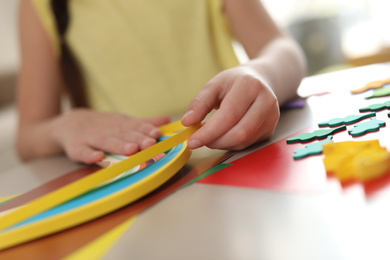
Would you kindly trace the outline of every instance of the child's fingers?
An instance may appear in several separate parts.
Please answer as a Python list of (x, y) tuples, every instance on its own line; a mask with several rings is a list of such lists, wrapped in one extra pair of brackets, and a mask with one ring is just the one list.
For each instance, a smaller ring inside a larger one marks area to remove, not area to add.
[(142, 131), (141, 132), (146, 135), (152, 138), (157, 139), (160, 137), (161, 137), (161, 130), (157, 127), (170, 123), (170, 121), (171, 121), (169, 116), (160, 116), (162, 117), (146, 118), (145, 121), (149, 128)]
[(133, 154), (139, 151), (147, 148), (155, 144), (157, 139), (161, 136), (161, 130), (157, 127), (170, 121), (169, 116), (164, 116), (146, 119), (135, 118), (114, 113), (104, 113), (87, 110), (75, 110), (61, 118), (61, 120), (56, 126), (56, 139), (72, 160), (79, 161), (86, 163), (93, 163), (102, 159), (105, 152), (115, 154)]
[[(139, 144), (143, 143), (140, 139), (144, 138), (155, 139), (159, 138), (161, 135), (161, 130), (157, 127), (149, 123), (146, 123), (142, 121), (138, 126), (132, 129), (126, 129), (124, 133), (123, 132), (124, 139), (128, 140), (135, 141)], [(127, 137), (131, 137), (130, 139)]]
[(212, 86), (210, 82), (209, 85), (205, 85), (205, 86), (191, 101), (188, 107), (187, 111), (184, 115), (181, 121), (184, 126), (188, 126), (196, 124), (201, 122), (206, 116), (210, 112), (217, 106), (219, 106), (220, 87), (213, 85)]
[(125, 122), (115, 122), (109, 127), (106, 126), (106, 135), (113, 135), (121, 139), (129, 140), (127, 137), (136, 133), (138, 133), (144, 136), (155, 139), (159, 138), (161, 135), (161, 131), (158, 127), (153, 124), (148, 122), (148, 120), (135, 119), (131, 118)]
[[(81, 141), (82, 143), (90, 147), (92, 147), (98, 150), (110, 153), (117, 154), (132, 154), (138, 151), (139, 147), (138, 143), (134, 141), (135, 138), (129, 141), (121, 139), (115, 136), (105, 135), (98, 135), (94, 136), (90, 136), (84, 141)], [(142, 139), (138, 137), (139, 141), (140, 140)]]
[(210, 144), (223, 135), (236, 125), (247, 112), (253, 101), (257, 95), (253, 90), (250, 90), (254, 88), (246, 88), (244, 93), (241, 87), (237, 87), (231, 89), (231, 90), (222, 102), (219, 110), (207, 121), (205, 125), (191, 136), (188, 141), (188, 145), (190, 149), (195, 149), (201, 146)]
[(93, 147), (106, 152), (118, 154), (132, 154), (139, 151), (139, 150), (143, 150), (153, 145), (157, 142), (155, 138), (145, 135), (138, 131), (130, 130), (120, 136), (104, 135), (97, 135), (88, 139), (88, 144)]
[(241, 120), (217, 139), (205, 145), (211, 148), (217, 149), (240, 150), (245, 148), (260, 139), (264, 139), (269, 138), (272, 134), (279, 118), (279, 111), (277, 102), (265, 105), (263, 101), (257, 99), (248, 110), (245, 115)]
[(88, 164), (92, 164), (96, 163), (100, 161), (105, 157), (104, 152), (96, 150), (88, 146), (84, 145), (79, 145), (81, 146), (73, 147), (68, 150), (66, 150), (67, 155), (71, 160)]
[[(129, 143), (133, 143), (138, 145), (138, 149), (135, 152), (137, 152), (139, 148), (141, 150), (145, 149), (153, 145), (157, 142), (156, 139), (157, 138), (161, 136), (161, 131), (162, 130), (158, 129), (158, 136), (154, 137), (151, 137), (151, 136), (147, 134), (143, 134), (142, 131), (134, 130), (130, 130), (123, 134), (119, 136), (115, 136), (115, 139), (116, 138), (125, 144)], [(127, 152), (127, 154), (131, 154), (134, 153), (134, 151), (132, 152)]]
[(91, 137), (88, 138), (87, 143), (80, 143), (77, 145), (73, 145), (66, 149), (67, 154), (72, 160), (90, 164), (100, 161), (104, 158), (104, 152), (115, 154), (119, 154), (128, 155), (133, 154), (139, 151), (147, 148), (155, 144), (156, 140), (147, 136), (141, 134), (137, 132), (132, 131), (132, 133), (126, 136), (126, 140), (115, 137), (103, 135)]

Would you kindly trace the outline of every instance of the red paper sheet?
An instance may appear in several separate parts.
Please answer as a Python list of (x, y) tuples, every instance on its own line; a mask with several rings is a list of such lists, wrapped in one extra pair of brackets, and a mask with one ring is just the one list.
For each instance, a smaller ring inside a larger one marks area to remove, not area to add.
[[(338, 180), (326, 173), (323, 163), (323, 154), (311, 156), (297, 160), (293, 159), (293, 154), (295, 150), (302, 148), (309, 143), (303, 143), (287, 144), (285, 140), (298, 134), (311, 132), (320, 128), (313, 126), (278, 141), (232, 162), (232, 165), (221, 170), (198, 181), (197, 183), (234, 186), (265, 189), (290, 192), (339, 192), (355, 183), (345, 183), (341, 184)], [(359, 137), (353, 137), (346, 132), (354, 125), (349, 125), (346, 130), (335, 134), (333, 137), (333, 142), (371, 140), (378, 139), (382, 146), (390, 150), (390, 126), (382, 127), (379, 131), (370, 133)], [(390, 184), (390, 173), (381, 178), (362, 184), (367, 196)], [(385, 118), (385, 113), (381, 118)]]
[[(232, 165), (221, 170), (198, 181), (198, 183), (235, 186), (276, 190), (283, 191), (340, 191), (340, 186), (336, 181), (328, 178), (322, 162), (323, 155), (312, 156), (298, 160), (294, 160), (293, 157), (294, 150), (302, 148), (305, 144), (287, 144), (285, 138), (232, 162)], [(307, 132), (307, 130), (301, 132)]]

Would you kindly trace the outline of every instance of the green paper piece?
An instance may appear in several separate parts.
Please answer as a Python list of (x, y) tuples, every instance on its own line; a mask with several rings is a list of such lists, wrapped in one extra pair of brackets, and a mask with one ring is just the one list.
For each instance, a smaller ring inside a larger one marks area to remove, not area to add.
[(377, 120), (376, 118), (371, 118), (371, 120), (354, 125), (354, 128), (350, 129), (348, 132), (353, 136), (360, 136), (370, 132), (378, 131), (381, 126), (385, 126), (385, 122), (381, 120)]
[(371, 96), (366, 97), (366, 99), (369, 99), (373, 98), (389, 96), (390, 94), (390, 89), (389, 87), (383, 88), (384, 87), (374, 90)]
[(347, 125), (350, 124), (355, 123), (363, 119), (375, 116), (377, 114), (374, 112), (373, 112), (366, 114), (354, 115), (350, 115), (344, 118), (335, 118), (328, 121), (323, 122), (318, 124), (319, 127), (323, 127), (328, 126), (333, 127), (345, 124)]
[(231, 166), (231, 164), (218, 164), (216, 165), (198, 176), (181, 187), (182, 188), (186, 187), (194, 183), (199, 180), (208, 176), (212, 174), (229, 166)]
[(347, 129), (345, 125), (337, 128), (329, 129), (323, 129), (315, 130), (314, 132), (310, 133), (306, 133), (298, 134), (297, 136), (286, 139), (287, 143), (307, 142), (317, 139), (323, 139), (330, 135), (332, 135), (336, 133)]
[(372, 104), (366, 107), (360, 108), (359, 111), (361, 112), (374, 111), (378, 111), (382, 110), (386, 108), (390, 108), (390, 101), (387, 101), (383, 103)]
[(301, 159), (311, 155), (314, 155), (321, 154), (323, 150), (323, 145), (328, 143), (332, 142), (332, 140), (333, 136), (329, 135), (325, 140), (319, 141), (315, 143), (311, 143), (307, 145), (303, 148), (301, 149), (295, 150), (293, 156), (294, 159)]

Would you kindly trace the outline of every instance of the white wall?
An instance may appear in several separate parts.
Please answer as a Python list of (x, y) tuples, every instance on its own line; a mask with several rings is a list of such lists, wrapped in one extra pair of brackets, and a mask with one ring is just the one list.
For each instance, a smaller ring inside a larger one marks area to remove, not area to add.
[(18, 0), (0, 0), (0, 107), (12, 102), (14, 98), (15, 85), (17, 72), (19, 67), (19, 53), (17, 20), (18, 4)]
[(18, 68), (19, 61), (18, 48), (17, 18), (18, 0), (1, 0), (0, 3), (0, 74), (5, 72), (12, 71)]

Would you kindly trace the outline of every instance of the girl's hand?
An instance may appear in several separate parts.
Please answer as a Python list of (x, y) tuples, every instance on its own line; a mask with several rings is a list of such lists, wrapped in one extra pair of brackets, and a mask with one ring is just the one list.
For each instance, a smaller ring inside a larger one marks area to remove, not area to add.
[(191, 136), (188, 141), (188, 147), (194, 149), (203, 146), (215, 149), (219, 149), (238, 150), (243, 149), (258, 141), (269, 138), (273, 133), (280, 116), (279, 105), (276, 97), (272, 90), (261, 76), (253, 70), (247, 67), (239, 66), (220, 73), (208, 82), (191, 102), (187, 111), (182, 120), (182, 124), (187, 126), (199, 123), (205, 118), (208, 113), (214, 109), (218, 109), (210, 118), (205, 125)]
[(145, 119), (135, 118), (115, 113), (109, 113), (101, 112), (85, 109), (75, 109), (54, 120), (52, 126), (52, 131), (55, 141), (65, 152), (70, 159), (89, 164), (95, 163), (101, 161), (104, 157), (104, 152), (129, 155), (149, 147), (156, 143), (156, 139), (161, 136), (161, 132), (158, 127), (171, 121), (167, 116)]

